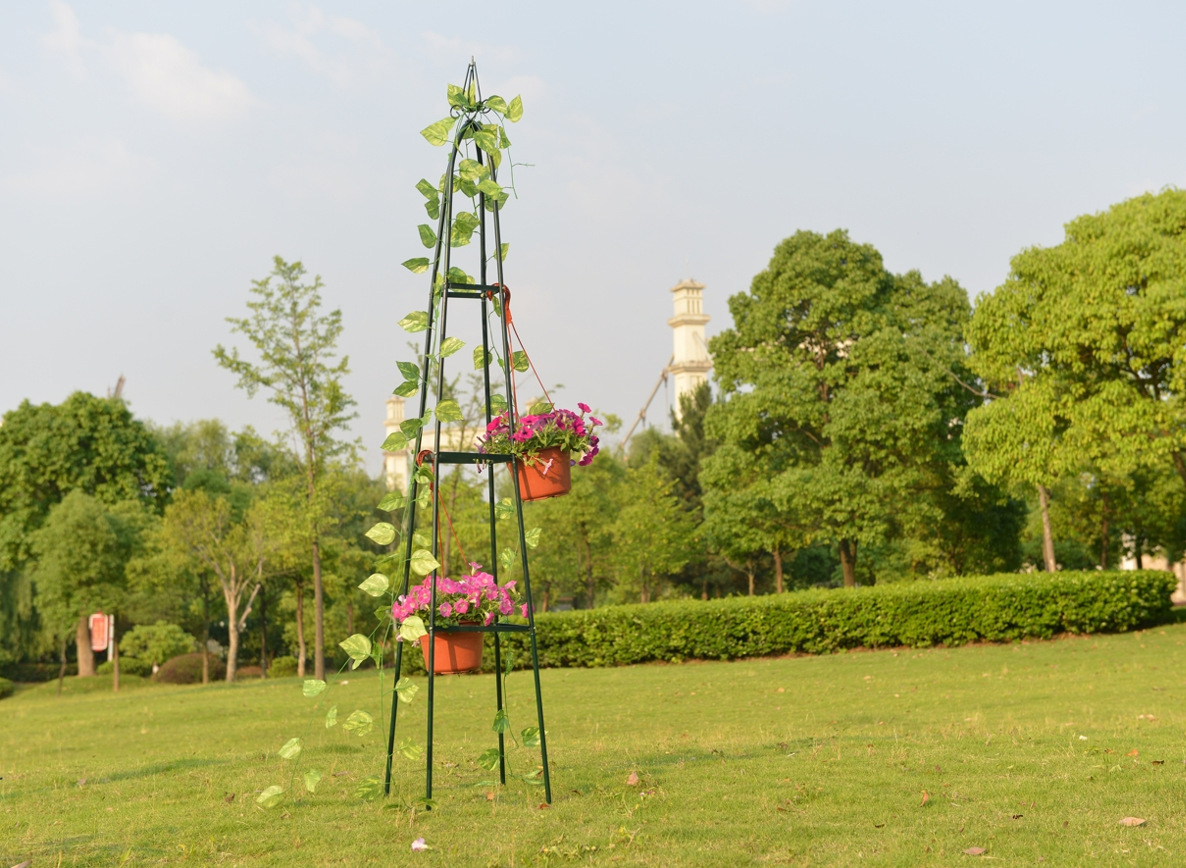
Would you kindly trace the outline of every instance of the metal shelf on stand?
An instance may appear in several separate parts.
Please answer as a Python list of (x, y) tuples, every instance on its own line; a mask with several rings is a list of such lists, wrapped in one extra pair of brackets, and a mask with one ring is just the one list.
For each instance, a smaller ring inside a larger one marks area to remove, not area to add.
[[(477, 285), (443, 280), (438, 290), (438, 277), (450, 274), (452, 249), (449, 243), (452, 225), (455, 167), (467, 135), (482, 123), (482, 111), (454, 108), (452, 114), (457, 119), (441, 196), (435, 252), (430, 270), (428, 320), (421, 373), (420, 418), (425, 417), (435, 339), (437, 347), (447, 336), (449, 302), (454, 301), (478, 301), (485, 363), (482, 373), (486, 425), (493, 421), (491, 376), (492, 338), (507, 364), (505, 399), (513, 429), (517, 414), (510, 371), (509, 296), (504, 281), (502, 256), (494, 256), (495, 281), (490, 282), (488, 240), (496, 251), (501, 251), (499, 204), (479, 192), (479, 224), (475, 232), (481, 262)], [(435, 633), (492, 633), (494, 637), (496, 710), (504, 710), (502, 683), (503, 651), (500, 638), (503, 634), (528, 633), (536, 706), (545, 801), (550, 803), (552, 795), (540, 678), (538, 650), (523, 515), (523, 502), (512, 455), (459, 451), (439, 451), (431, 454), (432, 555), (439, 555), (441, 506), (439, 493), (442, 465), (489, 465), (487, 484), (491, 574), (498, 580), (495, 471), (500, 464), (510, 469), (522, 588), (527, 606), (527, 624), (499, 623), (488, 625), (438, 626), (435, 582), (433, 586), (428, 622), (427, 743), (425, 773), (425, 798), (433, 798), (433, 735), (435, 704)], [(408, 594), (413, 532), (415, 525), (420, 475), (412, 473), (405, 510), (401, 594)], [(393, 691), (388, 739), (384, 792), (390, 793), (399, 696)], [(462, 92), (473, 90), (477, 106), (482, 102), (475, 63), (470, 62)], [(506, 783), (505, 734), (498, 732), (500, 782)], [(436, 360), (436, 395), (444, 394), (446, 358)], [(394, 681), (398, 681), (402, 670), (404, 643), (396, 643)], [(423, 425), (417, 430), (414, 454), (422, 454)], [(441, 421), (435, 419), (435, 445), (443, 444)], [(497, 317), (496, 335), (490, 335), (489, 316), (494, 311)], [(485, 166), (486, 155), (475, 146), (475, 159)], [(489, 165), (491, 179), (497, 177), (497, 166)]]

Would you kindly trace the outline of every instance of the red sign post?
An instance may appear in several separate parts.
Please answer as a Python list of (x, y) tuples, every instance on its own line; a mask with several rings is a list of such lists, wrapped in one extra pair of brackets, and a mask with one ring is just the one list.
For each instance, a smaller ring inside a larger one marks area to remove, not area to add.
[(107, 650), (109, 644), (110, 630), (109, 616), (101, 612), (90, 615), (89, 623), (92, 651), (99, 652)]

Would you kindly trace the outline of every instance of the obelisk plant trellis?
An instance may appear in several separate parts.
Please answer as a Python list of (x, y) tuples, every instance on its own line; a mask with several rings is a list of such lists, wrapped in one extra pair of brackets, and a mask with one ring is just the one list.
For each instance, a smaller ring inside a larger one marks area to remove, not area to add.
[[(427, 577), (430, 599), (426, 619), (407, 616), (399, 627), (395, 658), (396, 689), (392, 696), (384, 791), (390, 790), (399, 703), (410, 698), (408, 690), (399, 690), (405, 649), (426, 634), (428, 674), (425, 798), (432, 799), (434, 703), (438, 636), (461, 633), (492, 633), (496, 666), (494, 727), (499, 747), (488, 750), (478, 761), (492, 770), (497, 763), (502, 783), (506, 781), (505, 735), (510, 725), (504, 703), (504, 667), (512, 668), (500, 637), (513, 632), (528, 633), (539, 727), (523, 730), (523, 743), (540, 748), (542, 777), (547, 801), (552, 801), (536, 638), (521, 493), (515, 472), (509, 472), (511, 503), (498, 503), (495, 493), (496, 472), (514, 470), (514, 455), (482, 452), (473, 444), (449, 444), (447, 424), (462, 419), (458, 403), (447, 396), (446, 361), (465, 345), (449, 332), (451, 305), (459, 306), (458, 318), (475, 315), (480, 321), (481, 345), (473, 350), (474, 368), (481, 371), (486, 425), (499, 413), (509, 413), (512, 425), (518, 412), (514, 398), (513, 371), (527, 367), (523, 352), (512, 353), (509, 331), (509, 293), (503, 280), (507, 246), (501, 240), (500, 211), (508, 196), (497, 179), (505, 148), (509, 146), (503, 120), (517, 121), (523, 112), (518, 97), (509, 104), (497, 96), (482, 98), (475, 63), (470, 63), (463, 86), (449, 86), (450, 116), (428, 127), (423, 134), (433, 145), (450, 145), (446, 170), (437, 188), (426, 180), (417, 185), (437, 226), (421, 225), (420, 237), (434, 255), (403, 263), (415, 273), (429, 273), (428, 307), (405, 316), (400, 323), (408, 332), (425, 332), (423, 355), (418, 364), (399, 363), (404, 380), (395, 392), (406, 397), (419, 393), (419, 416), (405, 421), (384, 447), (393, 451), (413, 444), (418, 463), (411, 477), (400, 546), (397, 605), (408, 595), (412, 576)], [(515, 606), (516, 619), (502, 615), (476, 624), (446, 623), (437, 599), (440, 547), (443, 506), (440, 498), (442, 470), (449, 465), (477, 465), (486, 472), (490, 549), (487, 564), (497, 586), (499, 569), (510, 571), (518, 560), (522, 606)], [(453, 250), (472, 244), (479, 258), (474, 277), (453, 264)], [(498, 518), (512, 518), (516, 545), (499, 552)], [(431, 511), (430, 535), (417, 530), (417, 510)], [(503, 396), (494, 392), (491, 368), (495, 363), (503, 369)], [(433, 451), (422, 451), (425, 426), (434, 425)], [(530, 781), (540, 776), (540, 771), (523, 776)]]

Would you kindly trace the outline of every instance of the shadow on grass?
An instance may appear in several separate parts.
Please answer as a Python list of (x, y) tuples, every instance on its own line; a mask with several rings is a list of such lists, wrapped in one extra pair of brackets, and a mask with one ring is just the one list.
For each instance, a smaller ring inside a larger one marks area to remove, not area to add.
[(155, 775), (219, 765), (226, 765), (228, 760), (193, 758), (156, 763), (133, 770), (106, 775), (94, 782), (98, 784), (149, 777)]

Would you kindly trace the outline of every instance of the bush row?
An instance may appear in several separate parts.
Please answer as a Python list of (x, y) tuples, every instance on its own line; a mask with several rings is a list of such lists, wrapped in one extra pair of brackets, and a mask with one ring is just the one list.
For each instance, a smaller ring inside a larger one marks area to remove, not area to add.
[[(1109, 572), (1098, 571), (993, 575), (834, 590), (813, 590), (761, 597), (738, 597), (709, 601), (686, 600), (541, 614), (536, 617), (540, 662), (542, 667), (593, 667), (694, 659), (722, 660), (796, 653), (819, 654), (854, 648), (953, 646), (978, 641), (1002, 642), (1072, 633), (1120, 632), (1163, 623), (1171, 618), (1170, 595), (1177, 582), (1170, 573), (1153, 571)], [(514, 633), (509, 640), (519, 667), (530, 660), (527, 639)], [(492, 644), (488, 640), (484, 663), (493, 668)]]
[[(60, 663), (26, 663), (12, 662), (0, 666), (0, 676), (18, 683), (40, 683), (58, 679), (60, 668)], [(67, 665), (66, 676), (72, 676), (77, 675), (77, 666), (74, 662)]]
[(0, 699), (2, 699), (12, 695), (15, 691), (15, 686), (13, 682), (6, 678), (0, 677)]

